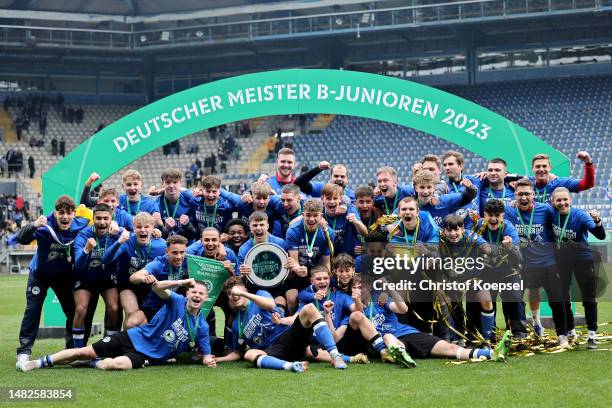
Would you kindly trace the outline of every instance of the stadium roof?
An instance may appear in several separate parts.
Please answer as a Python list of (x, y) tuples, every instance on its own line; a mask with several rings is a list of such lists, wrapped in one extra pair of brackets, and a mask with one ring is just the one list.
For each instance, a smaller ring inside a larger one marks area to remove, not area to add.
[[(0, 9), (4, 17), (13, 18), (42, 19), (49, 20), (62, 18), (73, 21), (112, 20), (127, 23), (150, 22), (248, 14), (287, 11), (309, 14), (309, 10), (317, 10), (317, 12), (366, 10), (380, 4), (390, 8), (407, 4), (401, 0), (265, 0), (175, 0), (171, 1), (157, 0), (0, 0)], [(419, 1), (418, 3), (432, 3), (431, 1)], [(455, 2), (451, 0), (445, 2), (450, 3)], [(437, 0), (433, 3), (443, 3)]]

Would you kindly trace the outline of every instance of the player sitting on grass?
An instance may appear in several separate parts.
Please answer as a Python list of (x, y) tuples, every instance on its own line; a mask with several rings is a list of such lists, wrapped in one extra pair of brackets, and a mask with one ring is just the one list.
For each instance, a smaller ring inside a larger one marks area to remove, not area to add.
[[(224, 283), (224, 290), (228, 294), (230, 307), (234, 313), (233, 330), (233, 350), (230, 354), (219, 358), (217, 362), (236, 361), (243, 357), (257, 368), (262, 368), (302, 372), (308, 368), (308, 363), (303, 360), (308, 352), (313, 334), (330, 354), (332, 365), (338, 369), (348, 368), (337, 349), (333, 336), (319, 311), (312, 305), (306, 305), (300, 312), (289, 318), (283, 318), (278, 311), (271, 295), (265, 291), (259, 291), (255, 294), (248, 293), (242, 277), (231, 277)], [(251, 349), (244, 352), (246, 345)]]
[[(416, 367), (416, 363), (411, 359), (410, 355), (420, 358), (437, 357), (456, 358), (460, 360), (469, 360), (473, 358), (484, 358), (496, 361), (504, 361), (511, 346), (511, 331), (506, 331), (503, 337), (498, 343), (494, 351), (486, 348), (467, 349), (448, 342), (433, 335), (420, 332), (411, 326), (399, 323), (396, 313), (406, 313), (408, 307), (396, 291), (381, 292), (373, 290), (371, 284), (364, 280), (362, 291), (365, 307), (365, 314), (374, 325), (385, 341), (391, 354), (397, 362), (407, 367)], [(383, 277), (380, 282), (385, 282)]]
[[(151, 284), (156, 295), (166, 303), (152, 321), (148, 324), (114, 334), (86, 347), (65, 350), (24, 363), (19, 368), (25, 372), (35, 369), (67, 364), (79, 360), (91, 360), (92, 367), (104, 370), (127, 370), (152, 365), (161, 364), (183, 352), (196, 347), (203, 356), (202, 361), (204, 365), (212, 368), (216, 366), (216, 361), (210, 350), (208, 327), (204, 317), (200, 312), (201, 307), (208, 296), (206, 286), (203, 282), (197, 282), (192, 279), (157, 281), (154, 275), (147, 275), (146, 283)], [(188, 288), (186, 297), (177, 294), (168, 289), (184, 286)]]
[[(329, 328), (333, 335), (339, 351), (345, 355), (345, 361), (353, 363), (369, 363), (366, 355), (372, 351), (379, 354), (384, 361), (393, 361), (381, 336), (369, 320), (362, 313), (360, 282), (353, 282), (352, 292), (351, 296), (339, 289), (330, 287), (330, 280), (328, 271), (323, 266), (317, 266), (311, 272), (311, 286), (301, 291), (299, 297), (301, 305), (310, 304), (315, 304), (320, 312), (324, 314)], [(347, 276), (354, 275), (354, 261), (348, 254), (341, 254), (333, 260), (335, 271), (338, 277), (338, 281), (347, 283)], [(318, 359), (326, 361), (325, 353), (320, 351)]]

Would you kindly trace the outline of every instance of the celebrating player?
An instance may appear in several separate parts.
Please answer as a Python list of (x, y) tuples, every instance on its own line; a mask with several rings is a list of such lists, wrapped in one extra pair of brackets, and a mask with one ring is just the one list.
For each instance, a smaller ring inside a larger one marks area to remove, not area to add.
[(131, 275), (140, 270), (147, 264), (159, 256), (163, 256), (166, 251), (166, 241), (152, 236), (154, 225), (153, 217), (148, 213), (140, 212), (133, 219), (135, 232), (127, 239), (123, 233), (106, 251), (102, 258), (102, 263), (107, 264), (118, 261), (118, 287), (121, 306), (125, 312), (124, 329), (128, 329), (145, 323), (146, 319), (140, 308), (144, 300), (150, 291), (150, 286), (142, 284), (138, 285), (130, 283), (129, 279)]
[[(265, 291), (259, 291), (255, 294), (248, 293), (241, 277), (232, 277), (225, 282), (224, 289), (230, 298), (230, 307), (235, 313), (233, 324), (234, 339), (231, 353), (218, 359), (218, 362), (238, 360), (243, 357), (257, 368), (262, 368), (300, 372), (305, 371), (309, 365), (303, 360), (307, 355), (313, 333), (330, 355), (332, 364), (336, 369), (345, 369), (347, 366), (337, 348), (332, 335), (324, 319), (314, 305), (307, 305), (298, 313), (289, 318), (283, 318), (270, 294)], [(245, 346), (251, 348), (244, 353)]]
[[(21, 364), (20, 369), (25, 372), (41, 368), (50, 368), (56, 365), (64, 365), (79, 360), (91, 360), (91, 367), (103, 370), (126, 370), (161, 364), (185, 351), (197, 348), (202, 355), (202, 364), (213, 369), (216, 365), (215, 358), (211, 353), (207, 323), (199, 310), (208, 296), (205, 284), (192, 279), (157, 281), (153, 275), (147, 275), (146, 283), (151, 284), (155, 295), (165, 303), (159, 312), (150, 323), (108, 336), (89, 346), (62, 351)], [(186, 297), (170, 291), (180, 286), (188, 288)]]
[(17, 241), (23, 245), (29, 245), (35, 238), (37, 242), (36, 253), (31, 262), (26, 294), (26, 308), (22, 319), (17, 350), (17, 367), (29, 360), (32, 348), (37, 335), (43, 305), (48, 289), (52, 288), (58, 298), (63, 311), (66, 317), (66, 347), (70, 347), (72, 340), (72, 325), (75, 307), (73, 293), (74, 280), (73, 267), (74, 252), (73, 243), (78, 233), (87, 226), (88, 221), (83, 218), (75, 218), (76, 205), (70, 197), (62, 195), (55, 201), (53, 215), (39, 217), (36, 221), (23, 227), (17, 234)]
[(552, 232), (552, 215), (548, 205), (536, 202), (534, 185), (531, 180), (524, 178), (517, 181), (515, 189), (516, 208), (506, 206), (505, 218), (514, 225), (519, 235), (522, 253), (524, 260), (522, 275), (530, 294), (530, 306), (535, 332), (542, 336), (543, 328), (540, 320), (539, 297), (534, 298), (534, 293), (539, 293), (539, 288), (543, 287), (547, 293), (559, 342), (562, 347), (569, 347), (567, 336), (567, 319), (565, 309), (565, 297), (561, 289), (561, 283), (558, 266), (556, 264)]
[[(588, 331), (588, 349), (597, 349), (597, 344), (595, 339), (597, 328), (597, 304), (596, 300), (597, 286), (597, 278), (594, 266), (592, 250), (589, 245), (587, 236), (589, 232), (599, 239), (604, 240), (606, 236), (599, 214), (593, 210), (588, 214), (583, 210), (572, 206), (572, 200), (569, 190), (563, 187), (557, 187), (553, 192), (551, 199), (554, 207), (553, 212), (553, 233), (556, 241), (561, 248), (557, 253), (557, 263), (560, 268), (562, 287), (562, 292), (569, 293), (573, 276), (578, 284), (580, 289)], [(576, 337), (574, 325), (574, 318), (569, 301), (565, 307), (567, 319), (568, 336)]]
[[(134, 284), (151, 283), (151, 278), (147, 276), (152, 275), (158, 281), (187, 279), (188, 277), (185, 254), (186, 250), (187, 239), (179, 235), (171, 235), (166, 241), (167, 246), (165, 255), (157, 257), (152, 261), (148, 263), (140, 270), (131, 275), (129, 279), (130, 283)], [(153, 292), (150, 292), (145, 299), (141, 308), (148, 322), (151, 322), (155, 315), (163, 305), (162, 299)]]
[(159, 208), (156, 202), (152, 197), (142, 194), (142, 176), (137, 170), (128, 170), (123, 173), (122, 179), (122, 183), (125, 193), (119, 196), (119, 206), (133, 216), (142, 211), (147, 212), (152, 215), (159, 212)]
[(78, 348), (84, 346), (85, 321), (90, 302), (96, 302), (100, 293), (105, 301), (105, 335), (111, 335), (119, 331), (121, 326), (121, 318), (119, 304), (118, 277), (117, 263), (112, 261), (107, 264), (102, 263), (103, 256), (109, 247), (122, 237), (123, 242), (129, 239), (130, 235), (129, 231), (116, 229), (112, 224), (112, 208), (104, 204), (97, 204), (93, 210), (93, 226), (86, 228), (80, 232), (75, 241), (74, 245), (76, 261), (76, 282), (74, 287), (75, 311), (72, 333), (73, 339), (73, 347)]

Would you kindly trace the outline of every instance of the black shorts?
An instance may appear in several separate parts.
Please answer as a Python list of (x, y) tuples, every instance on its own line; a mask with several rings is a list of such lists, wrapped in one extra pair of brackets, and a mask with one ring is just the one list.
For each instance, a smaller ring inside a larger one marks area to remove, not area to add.
[(408, 334), (397, 338), (406, 346), (406, 350), (412, 357), (419, 358), (425, 358), (429, 357), (432, 349), (441, 339), (435, 336), (428, 334), (419, 332), (419, 333)]
[(150, 323), (156, 314), (161, 308), (161, 307), (157, 308), (141, 308), (142, 311), (147, 319), (148, 323), (149, 321)]
[(125, 356), (130, 359), (132, 366), (134, 369), (149, 365), (150, 358), (140, 352), (136, 351), (132, 342), (126, 331), (122, 331), (111, 336), (108, 336), (92, 344), (92, 346), (96, 354), (100, 358), (113, 358), (121, 356)]
[(555, 301), (557, 302), (562, 301), (561, 280), (559, 270), (556, 265), (545, 267), (524, 267), (522, 274), (526, 288), (531, 289), (544, 288), (547, 294), (549, 301)]
[(303, 361), (305, 358), (305, 351), (311, 342), (313, 332), (312, 328), (304, 328), (301, 323), (299, 318), (296, 318), (291, 327), (282, 334), (272, 346), (264, 350), (267, 355), (291, 362), (294, 361)]
[(247, 292), (255, 294), (259, 290), (263, 290), (269, 292), (273, 298), (281, 297), (285, 297), (286, 291), (290, 289), (286, 285), (286, 281), (281, 284), (271, 288), (267, 288), (258, 286), (254, 284), (249, 280), (247, 278), (246, 283)]
[(150, 292), (151, 290), (150, 286), (143, 284), (138, 284), (138, 285), (127, 282), (123, 282), (119, 281), (118, 288), (120, 292), (125, 290), (129, 290), (133, 292), (137, 298), (138, 306), (141, 307), (143, 302)]
[(369, 343), (362, 335), (360, 331), (354, 329), (348, 324), (345, 333), (341, 340), (337, 343), (337, 347), (340, 352), (346, 355), (351, 356), (361, 353), (371, 354), (375, 354), (372, 348)]
[(116, 275), (109, 275), (105, 277), (97, 279), (91, 279), (87, 277), (82, 278), (81, 280), (78, 276), (74, 286), (74, 291), (79, 290), (86, 290), (92, 293), (102, 293), (109, 289), (116, 288), (118, 287), (117, 282)]
[(310, 279), (310, 273), (307, 277), (302, 277), (292, 274), (286, 279), (285, 284), (287, 290), (294, 289), (299, 291), (304, 289), (311, 284)]

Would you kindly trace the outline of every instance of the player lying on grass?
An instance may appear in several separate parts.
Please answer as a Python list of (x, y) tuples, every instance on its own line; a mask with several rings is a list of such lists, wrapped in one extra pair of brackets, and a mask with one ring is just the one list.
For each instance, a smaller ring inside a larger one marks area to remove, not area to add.
[(419, 358), (439, 357), (454, 358), (465, 360), (482, 357), (496, 361), (504, 361), (510, 348), (511, 342), (511, 332), (507, 331), (494, 350), (486, 348), (476, 349), (463, 348), (432, 335), (420, 332), (411, 326), (399, 322), (396, 314), (407, 313), (408, 307), (396, 291), (381, 292), (373, 290), (370, 283), (364, 280), (362, 292), (364, 307), (364, 313), (383, 337), (394, 359), (407, 367), (417, 366), (409, 355)]
[[(201, 307), (208, 296), (205, 284), (192, 279), (157, 281), (154, 275), (148, 275), (146, 283), (151, 284), (155, 294), (166, 302), (149, 324), (133, 328), (104, 338), (89, 346), (75, 349), (68, 349), (21, 364), (18, 368), (25, 372), (35, 369), (67, 364), (79, 360), (91, 360), (91, 366), (103, 370), (127, 370), (152, 365), (162, 364), (181, 353), (196, 347), (203, 356), (202, 363), (211, 368), (216, 367), (216, 361), (210, 350), (208, 326), (204, 317), (200, 312)], [(186, 298), (169, 290), (183, 285), (188, 288)]]
[[(298, 372), (304, 372), (309, 364), (303, 359), (308, 356), (312, 358), (309, 347), (313, 334), (325, 348), (330, 355), (332, 364), (336, 369), (345, 369), (347, 366), (337, 348), (332, 335), (323, 318), (314, 305), (306, 305), (300, 312), (289, 318), (283, 318), (269, 293), (261, 290), (254, 294), (248, 293), (242, 277), (231, 277), (224, 283), (224, 289), (229, 298), (229, 305), (234, 314), (232, 327), (233, 335), (232, 352), (225, 356), (218, 358), (216, 362), (236, 361), (242, 358), (253, 363), (255, 367)], [(249, 350), (245, 352), (247, 345)]]

